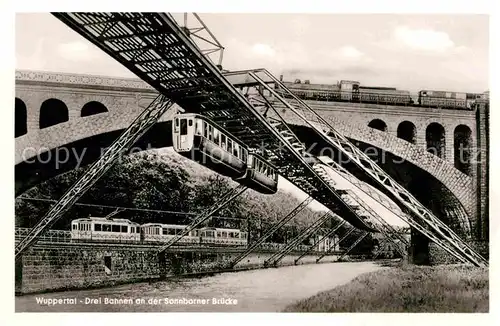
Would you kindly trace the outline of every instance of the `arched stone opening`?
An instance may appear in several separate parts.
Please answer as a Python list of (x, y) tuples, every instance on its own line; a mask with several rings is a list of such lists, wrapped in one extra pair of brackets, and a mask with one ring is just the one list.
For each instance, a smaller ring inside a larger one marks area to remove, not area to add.
[(98, 114), (108, 112), (108, 110), (105, 105), (99, 102), (95, 101), (92, 101), (87, 103), (82, 107), (81, 112), (81, 117), (84, 117)]
[(444, 127), (440, 124), (436, 122), (429, 124), (426, 130), (426, 145), (427, 151), (445, 160), (445, 144), (446, 146), (445, 137), (445, 131)]
[(56, 99), (52, 98), (43, 102), (40, 108), (40, 116), (39, 125), (40, 129), (46, 128), (57, 124), (65, 122), (69, 120), (69, 116), (68, 109), (63, 101)]
[(387, 125), (383, 120), (379, 119), (375, 119), (371, 121), (370, 122), (368, 125), (369, 127), (382, 131), (386, 132), (387, 130)]
[(21, 99), (17, 98), (15, 98), (15, 136), (16, 138), (26, 134), (27, 132), (27, 109), (25, 104)]
[(407, 141), (413, 144), (416, 144), (416, 127), (412, 122), (408, 121), (403, 121), (398, 125), (397, 132), (397, 137)]
[(471, 164), (472, 152), (472, 136), (471, 138), (472, 131), (468, 126), (464, 125), (458, 125), (454, 131), (454, 165), (457, 169), (466, 174), (470, 176), (472, 172)]

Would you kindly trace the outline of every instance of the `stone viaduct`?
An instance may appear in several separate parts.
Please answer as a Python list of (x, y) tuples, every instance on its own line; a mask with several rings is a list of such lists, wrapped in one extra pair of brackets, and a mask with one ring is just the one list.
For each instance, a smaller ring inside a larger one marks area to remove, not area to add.
[[(394, 178), (411, 191), (413, 195), (458, 232), (473, 242), (488, 242), (488, 116), (489, 104), (481, 104), (475, 111), (441, 110), (428, 108), (325, 102), (307, 102), (318, 112), (347, 137), (368, 154), (374, 150), (371, 156)], [(16, 71), (15, 122), (15, 168), (16, 196), (33, 186), (53, 176), (75, 168), (79, 162), (83, 166), (93, 161), (131, 122), (156, 96), (156, 91), (140, 80), (31, 71)], [(155, 148), (171, 146), (170, 116), (165, 116), (137, 143), (137, 148)], [(292, 113), (282, 109), (283, 115), (305, 143), (321, 143), (310, 129)]]

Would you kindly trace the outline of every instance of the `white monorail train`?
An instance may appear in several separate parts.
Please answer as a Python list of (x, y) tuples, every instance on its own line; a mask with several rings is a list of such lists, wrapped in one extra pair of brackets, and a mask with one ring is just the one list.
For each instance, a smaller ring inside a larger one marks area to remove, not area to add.
[(255, 154), (249, 153), (248, 148), (234, 136), (226, 132), (218, 125), (206, 117), (196, 114), (177, 114), (173, 120), (173, 147), (175, 151), (181, 155), (197, 162), (224, 176), (230, 177), (234, 180), (264, 194), (273, 194), (277, 192), (278, 178), (277, 169), (260, 156)]
[[(181, 233), (188, 226), (184, 225), (179, 225), (152, 223), (148, 223), (141, 225), (130, 221), (126, 219), (110, 219), (99, 217), (84, 218), (76, 219), (71, 222), (71, 236), (72, 240), (86, 242), (90, 241), (101, 242), (151, 243), (163, 243), (172, 239)], [(247, 233), (237, 229), (216, 228), (207, 227), (193, 230), (179, 240), (178, 244), (191, 244), (241, 246), (247, 246)]]

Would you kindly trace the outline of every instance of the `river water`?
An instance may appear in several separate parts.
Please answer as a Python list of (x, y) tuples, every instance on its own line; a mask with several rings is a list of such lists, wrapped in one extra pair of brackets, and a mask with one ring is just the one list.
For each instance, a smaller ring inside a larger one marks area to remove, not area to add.
[[(289, 304), (346, 283), (361, 274), (383, 268), (371, 262), (349, 262), (305, 265), (218, 274), (214, 276), (163, 281), (159, 282), (130, 284), (107, 288), (21, 296), (16, 298), (16, 312), (141, 312), (280, 312)], [(58, 304), (48, 305), (46, 299), (62, 299)], [(39, 303), (43, 298), (45, 303)]]

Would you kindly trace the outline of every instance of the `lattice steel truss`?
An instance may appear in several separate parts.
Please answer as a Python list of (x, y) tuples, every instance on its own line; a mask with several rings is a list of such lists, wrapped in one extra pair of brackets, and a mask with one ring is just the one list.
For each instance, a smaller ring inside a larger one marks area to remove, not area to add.
[[(378, 222), (377, 228), (396, 248), (396, 249), (402, 257), (407, 256), (407, 251), (411, 244), (395, 230), (393, 226), (386, 222), (384, 218), (382, 217), (354, 191), (351, 189), (344, 189), (345, 196), (353, 201), (352, 205), (356, 206), (362, 216), (368, 216)], [(324, 164), (317, 164), (318, 168), (324, 170), (328, 175), (330, 170), (335, 171), (328, 163), (334, 166), (337, 166), (342, 169), (337, 163), (328, 161), (324, 158), (320, 157), (319, 160)], [(345, 178), (346, 181), (351, 180), (350, 183), (359, 187), (365, 187), (375, 193), (375, 191), (369, 188), (370, 186), (365, 184), (347, 173), (346, 176), (338, 174), (339, 177)], [(377, 200), (386, 201), (395, 205), (389, 200), (379, 195)], [(397, 212), (399, 208), (396, 207)]]
[[(365, 154), (340, 133), (335, 130), (330, 124), (304, 102), (296, 96), (282, 83), (267, 71), (268, 77), (274, 79), (276, 91), (263, 81), (251, 70), (249, 75), (262, 82), (261, 85), (274, 96), (274, 99), (282, 104), (300, 118), (305, 124), (313, 129), (324, 141), (335, 149), (342, 155), (348, 158), (350, 163), (354, 163), (358, 171), (363, 173), (369, 181), (374, 183), (380, 190), (393, 199), (397, 201), (408, 214), (409, 219), (407, 222), (435, 242), (446, 251), (463, 261), (467, 261), (477, 266), (487, 266), (489, 262), (476, 252), (466, 243), (450, 228), (440, 220), (428, 209), (417, 201), (410, 192), (396, 182), (381, 168)], [(289, 97), (286, 101), (281, 95), (285, 94)], [(347, 166), (352, 169), (352, 164)], [(266, 71), (262, 69), (258, 72)]]
[(187, 112), (202, 114), (210, 118), (253, 150), (260, 152), (278, 168), (279, 173), (317, 200), (357, 227), (369, 230), (376, 231), (369, 222), (360, 218), (329, 186), (312, 168), (302, 155), (304, 151), (289, 141), (264, 118), (256, 110), (231, 84), (212, 63), (208, 60), (191, 40), (168, 14), (156, 13), (56, 13), (55, 16), (121, 63), (160, 92), (174, 101)]
[(224, 51), (224, 47), (217, 39), (197, 13), (188, 13), (178, 14), (166, 13), (171, 17), (172, 17), (183, 30), (194, 42), (203, 54), (212, 60), (212, 62), (216, 64), (219, 69), (222, 69), (222, 64)]

